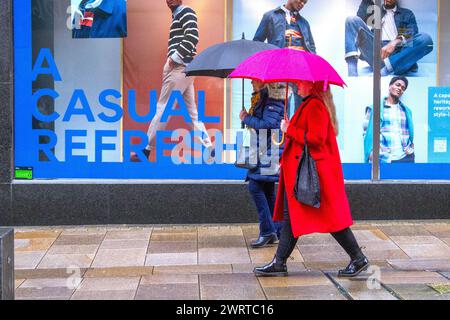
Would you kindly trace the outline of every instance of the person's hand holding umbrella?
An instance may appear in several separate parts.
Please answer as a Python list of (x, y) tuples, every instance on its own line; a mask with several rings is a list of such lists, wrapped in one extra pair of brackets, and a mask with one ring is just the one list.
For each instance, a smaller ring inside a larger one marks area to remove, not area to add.
[(244, 121), (244, 120), (248, 115), (248, 113), (245, 108), (242, 110), (241, 109), (240, 115), (239, 117), (242, 122)]
[(285, 119), (284, 118), (281, 122), (280, 128), (283, 133), (286, 134), (290, 123), (289, 124), (289, 120)]

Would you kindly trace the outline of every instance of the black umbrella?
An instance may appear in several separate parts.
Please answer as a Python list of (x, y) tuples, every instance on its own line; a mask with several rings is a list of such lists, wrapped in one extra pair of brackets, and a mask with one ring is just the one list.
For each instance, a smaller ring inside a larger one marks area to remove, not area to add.
[[(193, 61), (186, 67), (185, 72), (187, 76), (205, 76), (223, 78), (227, 78), (230, 73), (242, 62), (254, 54), (266, 50), (279, 49), (276, 46), (262, 42), (246, 40), (244, 34), (243, 35), (241, 40), (230, 41), (211, 46), (195, 57)], [(244, 79), (242, 79), (242, 110), (244, 110)]]

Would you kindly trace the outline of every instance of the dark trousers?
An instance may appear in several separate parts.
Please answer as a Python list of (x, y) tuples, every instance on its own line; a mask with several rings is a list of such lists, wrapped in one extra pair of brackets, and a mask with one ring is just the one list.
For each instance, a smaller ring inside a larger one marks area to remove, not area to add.
[(258, 214), (259, 224), (260, 236), (269, 236), (275, 233), (279, 236), (281, 228), (281, 223), (273, 221), (273, 215), (276, 198), (275, 189), (275, 182), (268, 182), (258, 181), (251, 179), (249, 181), (249, 191), (252, 196), (256, 206)]
[[(298, 239), (293, 236), (292, 228), (289, 213), (286, 197), (285, 195), (285, 205), (283, 226), (281, 232), (280, 236), (280, 240), (276, 254), (277, 261), (285, 263), (294, 250), (297, 243)], [(353, 233), (349, 227), (345, 229), (335, 233), (330, 233), (333, 237), (347, 253), (350, 257), (352, 261), (364, 257), (362, 252)]]

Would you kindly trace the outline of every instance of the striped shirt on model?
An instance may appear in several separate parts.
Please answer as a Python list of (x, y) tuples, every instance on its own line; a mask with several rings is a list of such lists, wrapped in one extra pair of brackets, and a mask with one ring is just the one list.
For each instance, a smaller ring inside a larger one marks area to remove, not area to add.
[(194, 10), (187, 6), (180, 6), (173, 12), (173, 19), (170, 30), (168, 53), (168, 57), (171, 57), (176, 63), (183, 64), (187, 64), (192, 61), (197, 52), (196, 49), (199, 39), (199, 33), (197, 21), (197, 16)]

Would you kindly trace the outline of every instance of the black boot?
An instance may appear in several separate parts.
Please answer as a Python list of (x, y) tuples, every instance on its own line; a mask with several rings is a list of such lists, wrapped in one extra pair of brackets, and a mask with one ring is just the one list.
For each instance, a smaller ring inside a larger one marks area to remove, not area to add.
[(288, 276), (286, 261), (281, 261), (275, 257), (274, 258), (271, 263), (268, 264), (264, 266), (255, 268), (253, 272), (256, 276), (267, 277), (284, 277)]
[(256, 240), (251, 243), (251, 247), (254, 248), (260, 248), (264, 247), (268, 245), (274, 244), (278, 242), (278, 238), (276, 234), (273, 234), (269, 236), (261, 236)]
[(339, 270), (338, 275), (338, 277), (349, 278), (358, 276), (363, 271), (367, 270), (370, 265), (369, 260), (364, 255), (363, 257), (351, 261), (347, 268), (342, 270)]

